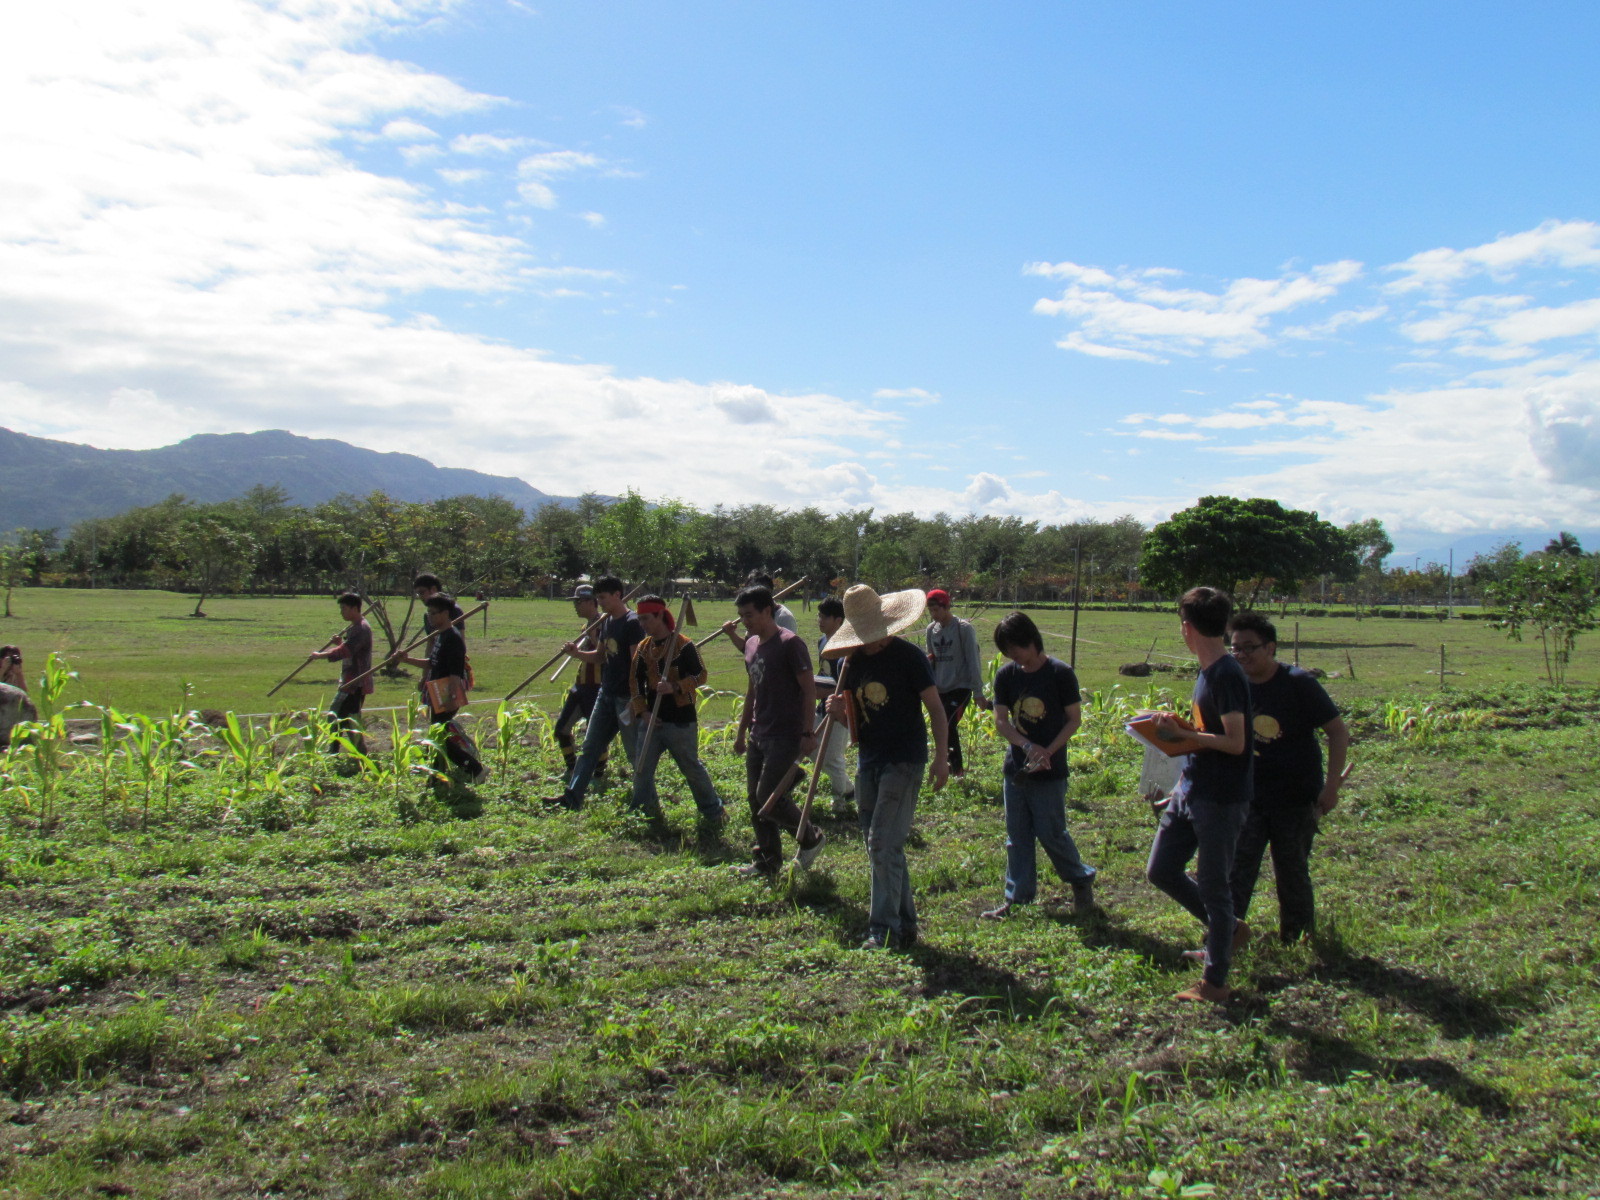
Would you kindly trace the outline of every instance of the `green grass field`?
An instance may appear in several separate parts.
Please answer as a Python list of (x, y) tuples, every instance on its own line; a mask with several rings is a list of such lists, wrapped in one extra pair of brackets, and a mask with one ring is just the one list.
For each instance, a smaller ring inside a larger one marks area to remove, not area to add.
[[(630, 817), (620, 785), (596, 792), (582, 814), (550, 813), (537, 803), (560, 764), (535, 722), (488, 756), (497, 773), (484, 789), (437, 793), (405, 774), (342, 774), (283, 734), (267, 771), (211, 739), (194, 740), (170, 796), (118, 744), (78, 746), (45, 815), (35, 760), (6, 760), (0, 804), (0, 1195), (22, 1197), (823, 1197), (1600, 1197), (1600, 814), (1593, 762), (1600, 695), (1590, 646), (1565, 693), (1531, 686), (1538, 654), (1474, 623), (1302, 621), (1303, 663), (1337, 668), (1348, 645), (1358, 678), (1331, 681), (1357, 732), (1354, 778), (1318, 840), (1319, 934), (1291, 948), (1259, 936), (1236, 964), (1242, 999), (1225, 1008), (1175, 1004), (1200, 927), (1142, 879), (1152, 816), (1134, 793), (1139, 759), (1120, 722), (1150, 681), (1117, 679), (1116, 663), (1178, 650), (1169, 617), (1087, 613), (1080, 630), (1085, 683), (1102, 688), (1073, 747), (1069, 821), (1084, 857), (1098, 868), (1101, 911), (1082, 917), (1043, 903), (1000, 925), (977, 918), (1000, 897), (1005, 852), (996, 746), (976, 723), (970, 775), (922, 802), (909, 854), (925, 940), (907, 953), (863, 953), (868, 865), (852, 821), (824, 818), (830, 845), (814, 869), (765, 885), (733, 877), (749, 846), (740, 763), (713, 737), (706, 758), (733, 818), (721, 836), (700, 836), (674, 767), (662, 766), (666, 829)], [(232, 654), (267, 685), (334, 626), (311, 601), (216, 601), (212, 623), (183, 621), (183, 598), (75, 593), (60, 605), (104, 606), (101, 625), (57, 633), (87, 695), (134, 708), (126, 639), (154, 628), (170, 663)], [(572, 624), (559, 606), (505, 604), (490, 626), (506, 681)], [(1268, 870), (1250, 918), (1264, 932), (1275, 918)], [(1463, 675), (1438, 692), (1437, 640)]]
[[(335, 604), (322, 598), (218, 598), (207, 603), (208, 618), (192, 619), (193, 600), (175, 592), (24, 589), (14, 596), (14, 618), (0, 624), (0, 640), (22, 645), (30, 673), (37, 674), (47, 651), (61, 653), (82, 678), (68, 698), (133, 711), (165, 713), (179, 706), (184, 683), (191, 685), (190, 707), (259, 713), (320, 707), (330, 699), (338, 670), (320, 662), (307, 668), (269, 701), (270, 689), (341, 626)], [(1475, 688), (1539, 681), (1544, 665), (1537, 641), (1516, 645), (1481, 621), (1324, 618), (1297, 618), (1291, 613), (1279, 621), (1287, 661), (1298, 619), (1301, 663), (1344, 675), (1333, 685), (1337, 696), (1353, 699), (1437, 687), (1440, 643), (1445, 645), (1448, 684)], [(480, 617), (472, 618), (469, 639), (480, 696), (495, 700), (530, 674), (582, 627), (565, 601), (504, 599), (493, 602), (487, 633)], [(1144, 688), (1140, 681), (1119, 679), (1116, 668), (1127, 662), (1187, 662), (1174, 615), (1087, 610), (1080, 617), (1077, 663), (1084, 686)], [(720, 638), (707, 651), (713, 686), (742, 689), (742, 670), (732, 645)], [(1575, 684), (1600, 685), (1600, 636), (1581, 640), (1568, 678)], [(1065, 658), (1070, 644), (1071, 612), (1036, 612), (1051, 652)], [(368, 707), (403, 704), (414, 689), (415, 671), (399, 679), (381, 678)], [(698, 603), (701, 635), (733, 615), (730, 601)], [(523, 695), (556, 708), (567, 681), (548, 683), (548, 672)], [(991, 607), (979, 615), (980, 644), (988, 651), (990, 631), (1004, 610)], [(802, 632), (815, 638), (815, 614), (799, 608)], [(389, 601), (397, 620), (405, 602)]]

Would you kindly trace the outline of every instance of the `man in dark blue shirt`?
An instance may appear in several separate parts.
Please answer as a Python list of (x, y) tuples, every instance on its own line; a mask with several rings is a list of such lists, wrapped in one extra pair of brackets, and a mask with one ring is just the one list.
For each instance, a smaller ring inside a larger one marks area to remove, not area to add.
[[(1180, 1000), (1224, 1002), (1233, 995), (1225, 983), (1234, 950), (1248, 938), (1248, 928), (1236, 920), (1229, 880), (1237, 842), (1251, 798), (1253, 766), (1249, 737), (1252, 715), (1248, 679), (1228, 651), (1224, 637), (1233, 605), (1227, 593), (1206, 586), (1186, 591), (1179, 604), (1182, 637), (1201, 667), (1193, 692), (1193, 731), (1189, 736), (1197, 743), (1163, 812), (1147, 864), (1147, 879), (1194, 915), (1207, 929), (1202, 980), (1177, 995)], [(1161, 735), (1175, 738), (1183, 732), (1171, 717), (1161, 719)], [(1197, 858), (1194, 878), (1185, 873), (1190, 858)]]
[[(1262, 614), (1249, 611), (1236, 615), (1230, 623), (1231, 651), (1249, 679), (1254, 714), (1252, 724), (1255, 764), (1253, 798), (1237, 845), (1231, 881), (1235, 910), (1241, 920), (1247, 915), (1265, 850), (1270, 844), (1279, 906), (1280, 938), (1290, 943), (1313, 928), (1315, 912), (1314, 893), (1309, 871), (1309, 856), (1318, 821), (1335, 807), (1343, 780), (1350, 735), (1332, 699), (1310, 672), (1276, 662), (1276, 626)], [(1317, 731), (1321, 730), (1328, 739), (1328, 768), (1325, 776)]]
[(593, 583), (595, 598), (606, 617), (597, 633), (598, 645), (591, 649), (569, 641), (562, 648), (567, 655), (589, 664), (599, 664), (601, 672), (599, 690), (590, 713), (583, 746), (562, 795), (547, 798), (545, 804), (577, 811), (580, 807), (603, 751), (619, 732), (630, 763), (635, 759), (638, 728), (630, 708), (631, 688), (629, 677), (634, 648), (645, 636), (637, 617), (625, 604), (626, 585), (616, 576), (602, 576)]

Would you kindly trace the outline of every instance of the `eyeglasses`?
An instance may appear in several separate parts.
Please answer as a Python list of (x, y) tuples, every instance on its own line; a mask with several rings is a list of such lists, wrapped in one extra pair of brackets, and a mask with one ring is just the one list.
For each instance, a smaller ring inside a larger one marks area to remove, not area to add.
[(1265, 644), (1259, 642), (1245, 644), (1235, 643), (1230, 646), (1231, 653), (1235, 656), (1245, 656), (1256, 652), (1262, 650)]

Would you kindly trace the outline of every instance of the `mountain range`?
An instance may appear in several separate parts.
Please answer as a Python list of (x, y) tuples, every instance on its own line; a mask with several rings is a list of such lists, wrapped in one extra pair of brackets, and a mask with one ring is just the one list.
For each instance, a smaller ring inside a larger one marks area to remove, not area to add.
[(257, 484), (282, 486), (292, 504), (315, 505), (342, 493), (361, 495), (380, 490), (396, 500), (425, 502), (456, 495), (500, 496), (531, 512), (547, 504), (573, 504), (576, 498), (550, 495), (517, 478), (437, 466), (413, 454), (374, 451), (332, 439), (311, 439), (280, 430), (191, 436), (173, 445), (147, 450), (108, 450), (32, 436), (0, 428), (0, 532), (18, 528), (57, 528), (63, 536), (77, 522), (159, 502), (176, 492), (196, 502), (214, 503), (238, 497)]

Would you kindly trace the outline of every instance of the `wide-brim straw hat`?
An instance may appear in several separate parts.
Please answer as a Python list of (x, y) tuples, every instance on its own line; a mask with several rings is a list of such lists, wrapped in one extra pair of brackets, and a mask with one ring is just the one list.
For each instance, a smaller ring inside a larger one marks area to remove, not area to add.
[(922, 589), (910, 589), (881, 596), (869, 585), (857, 584), (848, 589), (843, 598), (844, 622), (830, 638), (824, 651), (824, 657), (833, 658), (847, 651), (900, 633), (917, 623), (925, 612), (926, 596)]

